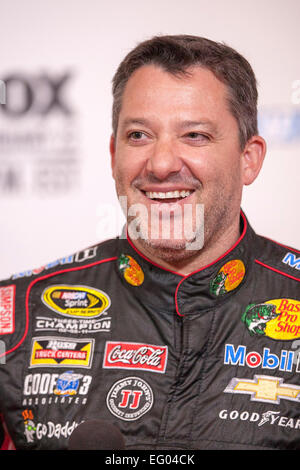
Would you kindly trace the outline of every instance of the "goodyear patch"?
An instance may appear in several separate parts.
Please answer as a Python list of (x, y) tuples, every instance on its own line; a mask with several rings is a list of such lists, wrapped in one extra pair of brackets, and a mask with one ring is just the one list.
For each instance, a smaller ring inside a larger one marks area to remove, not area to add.
[(140, 286), (144, 281), (144, 272), (136, 261), (129, 255), (125, 254), (121, 254), (118, 260), (118, 267), (125, 280), (130, 284), (134, 286)]
[(54, 337), (40, 337), (38, 338), (33, 338), (32, 345), (30, 363), (30, 367), (77, 367), (90, 368), (92, 363), (94, 344), (94, 339), (78, 339)]
[(236, 259), (228, 262), (221, 268), (210, 284), (210, 291), (213, 295), (218, 296), (223, 295), (235, 289), (239, 286), (242, 281), (244, 277), (246, 272), (244, 262), (238, 259)]
[(109, 296), (104, 292), (98, 289), (79, 285), (54, 285), (49, 287), (48, 287), (43, 291), (42, 300), (45, 305), (55, 312), (67, 316), (82, 318), (94, 318), (99, 316), (105, 312), (110, 307), (111, 303)]
[(287, 298), (282, 298), (278, 299), (274, 299), (258, 304), (249, 304), (242, 316), (242, 320), (245, 324), (251, 336), (266, 336), (275, 340), (294, 340), (300, 337), (300, 301), (298, 300)]

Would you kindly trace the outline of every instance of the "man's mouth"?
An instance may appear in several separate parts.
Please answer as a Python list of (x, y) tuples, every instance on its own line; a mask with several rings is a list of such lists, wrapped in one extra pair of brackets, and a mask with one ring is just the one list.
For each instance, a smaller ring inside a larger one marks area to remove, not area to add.
[(168, 203), (172, 203), (177, 202), (190, 196), (190, 195), (195, 191), (182, 189), (183, 190), (167, 191), (164, 192), (160, 191), (161, 192), (155, 191), (143, 191), (146, 197), (154, 201), (164, 202)]

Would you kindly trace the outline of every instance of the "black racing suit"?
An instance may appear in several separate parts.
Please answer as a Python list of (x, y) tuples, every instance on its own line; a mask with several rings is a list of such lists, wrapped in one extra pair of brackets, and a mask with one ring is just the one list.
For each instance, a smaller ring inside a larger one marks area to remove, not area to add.
[(115, 423), (124, 435), (127, 449), (300, 449), (300, 295), (299, 282), (300, 256), (298, 252), (255, 234), (241, 212), (241, 237), (233, 247), (213, 263), (187, 276), (164, 269), (147, 259), (135, 249), (132, 240), (120, 238), (110, 240), (39, 269), (14, 276), (0, 284), (1, 355), (0, 376), (0, 410), (8, 432), (17, 449), (65, 449), (71, 432), (83, 421), (97, 418)]

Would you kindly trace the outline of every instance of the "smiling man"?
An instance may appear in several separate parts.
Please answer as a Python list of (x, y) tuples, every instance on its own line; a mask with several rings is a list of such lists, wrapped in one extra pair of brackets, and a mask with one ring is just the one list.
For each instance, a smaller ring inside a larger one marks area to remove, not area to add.
[[(147, 207), (146, 220), (141, 219), (141, 233), (134, 244), (152, 259), (160, 262), (163, 266), (178, 270), (186, 274), (209, 263), (226, 251), (239, 238), (240, 222), (240, 205), (243, 185), (252, 183), (259, 172), (265, 153), (265, 141), (257, 135), (251, 136), (245, 145), (241, 146), (239, 125), (230, 108), (230, 93), (227, 86), (207, 68), (192, 62), (182, 67), (179, 62), (175, 71), (171, 71), (159, 62), (141, 64), (131, 75), (123, 90), (122, 103), (111, 141), (112, 166), (118, 195), (128, 197), (128, 208), (136, 203)], [(192, 228), (196, 238), (204, 224), (204, 244), (202, 250), (187, 249), (188, 240), (176, 238), (172, 229), (170, 238), (164, 239), (161, 232), (154, 239), (152, 232), (160, 222), (158, 214), (165, 211), (167, 219), (174, 212), (182, 226), (177, 228), (177, 234), (185, 234), (191, 213), (193, 218)], [(204, 222), (196, 224), (197, 204), (204, 205)], [(185, 218), (184, 209), (188, 204), (192, 211)], [(116, 90), (119, 85), (115, 76)], [(187, 45), (189, 40), (180, 40)]]
[[(164, 449), (168, 450), (211, 449), (299, 449), (300, 356), (297, 349), (300, 339), (299, 252), (255, 234), (240, 207), (243, 187), (252, 183), (259, 174), (266, 151), (265, 140), (258, 134), (256, 80), (250, 65), (240, 54), (228, 46), (200, 37), (180, 35), (155, 37), (140, 44), (124, 58), (113, 79), (113, 131), (110, 143), (111, 164), (117, 192), (127, 220), (125, 234), (40, 268), (15, 275), (0, 284), (0, 360), (0, 408), (6, 433), (17, 449), (65, 449), (75, 428), (81, 448), (102, 448), (103, 443), (85, 435), (81, 423), (95, 420), (112, 422), (123, 433), (126, 449)], [(105, 435), (102, 428), (95, 436)]]

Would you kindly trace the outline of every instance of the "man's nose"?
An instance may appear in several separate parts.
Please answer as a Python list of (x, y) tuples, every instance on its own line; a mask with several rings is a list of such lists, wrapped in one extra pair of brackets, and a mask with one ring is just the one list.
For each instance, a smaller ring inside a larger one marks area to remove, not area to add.
[(161, 139), (156, 142), (152, 149), (152, 152), (147, 161), (146, 170), (147, 172), (151, 173), (159, 179), (162, 180), (166, 179), (170, 173), (175, 173), (180, 172), (183, 165), (183, 163), (176, 149), (176, 145), (172, 139)]

